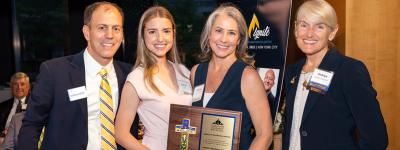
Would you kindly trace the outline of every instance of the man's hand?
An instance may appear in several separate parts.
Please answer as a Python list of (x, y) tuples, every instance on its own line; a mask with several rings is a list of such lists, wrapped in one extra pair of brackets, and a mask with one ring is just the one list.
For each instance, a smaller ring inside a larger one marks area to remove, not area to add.
[(1, 146), (5, 138), (4, 137), (0, 137), (0, 144)]
[(3, 136), (0, 137), (5, 137), (6, 133), (7, 135), (8, 129), (4, 129), (1, 133), (1, 135), (5, 135)]

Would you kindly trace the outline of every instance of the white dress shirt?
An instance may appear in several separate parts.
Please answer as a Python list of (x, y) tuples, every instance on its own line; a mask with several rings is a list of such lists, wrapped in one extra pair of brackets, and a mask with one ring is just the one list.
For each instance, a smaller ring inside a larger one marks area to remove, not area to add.
[(117, 78), (112, 61), (108, 64), (106, 66), (102, 66), (90, 55), (86, 49), (84, 53), (85, 76), (87, 96), (88, 116), (88, 141), (87, 150), (101, 150), (101, 135), (100, 115), (100, 103), (99, 92), (100, 88), (101, 76), (98, 74), (102, 68), (106, 69), (108, 74), (107, 79), (110, 84), (113, 102), (113, 110), (115, 116), (118, 105), (119, 94), (118, 87), (118, 82)]
[(303, 86), (304, 80), (308, 82), (312, 74), (312, 72), (310, 72), (306, 73), (302, 72), (299, 78), (299, 81), (297, 87), (295, 99), (294, 103), (293, 114), (291, 129), (290, 135), (290, 139), (289, 150), (301, 150), (301, 145), (300, 128), (303, 114), (306, 102), (309, 92), (309, 90)]
[[(12, 109), (11, 109), (7, 119), (6, 124), (4, 129), (8, 129), (10, 122), (12, 118), (16, 112), (16, 109), (18, 105), (19, 101), (18, 99), (14, 97), (14, 101), (13, 104)], [(23, 97), (21, 100), (22, 104), (20, 105), (25, 104), (25, 101), (26, 97)]]

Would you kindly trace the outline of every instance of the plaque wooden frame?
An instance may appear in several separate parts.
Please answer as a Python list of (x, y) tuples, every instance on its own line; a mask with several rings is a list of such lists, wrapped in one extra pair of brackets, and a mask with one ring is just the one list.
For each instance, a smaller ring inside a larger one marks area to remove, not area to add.
[(197, 128), (196, 134), (189, 134), (188, 150), (194, 150), (201, 149), (199, 145), (200, 144), (202, 129), (202, 120), (203, 114), (221, 116), (227, 116), (235, 118), (234, 130), (232, 142), (232, 150), (238, 150), (240, 141), (240, 134), (242, 118), (242, 112), (236, 111), (218, 109), (190, 106), (171, 104), (170, 111), (169, 123), (168, 134), (168, 143), (167, 150), (179, 150), (180, 144), (181, 133), (175, 131), (176, 125), (182, 124), (182, 119), (190, 119), (190, 126)]

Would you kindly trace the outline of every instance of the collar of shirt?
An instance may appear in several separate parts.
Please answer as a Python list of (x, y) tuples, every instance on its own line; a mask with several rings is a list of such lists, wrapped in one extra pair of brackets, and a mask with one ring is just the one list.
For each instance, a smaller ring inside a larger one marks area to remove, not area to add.
[(113, 66), (113, 60), (112, 60), (105, 66), (100, 65), (89, 53), (87, 49), (88, 48), (86, 48), (83, 55), (84, 55), (84, 59), (85, 69), (89, 76), (93, 77), (97, 76), (97, 75), (102, 68), (104, 68), (106, 69), (108, 74), (112, 73), (114, 69)]
[[(17, 104), (18, 104), (19, 101), (20, 100), (14, 97), (14, 103)], [(23, 104), (27, 103), (24, 101), (26, 101), (26, 97), (23, 97), (21, 100)]]

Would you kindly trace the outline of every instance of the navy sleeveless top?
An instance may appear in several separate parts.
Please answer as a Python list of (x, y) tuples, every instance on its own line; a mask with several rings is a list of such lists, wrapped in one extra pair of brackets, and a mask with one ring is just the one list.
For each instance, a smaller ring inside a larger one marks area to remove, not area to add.
[[(247, 65), (242, 61), (238, 59), (231, 66), (227, 72), (223, 80), (218, 88), (205, 107), (212, 108), (229, 110), (238, 111), (242, 112), (242, 120), (239, 149), (241, 150), (245, 150), (249, 149), (249, 147), (254, 137), (251, 134), (251, 128), (253, 128), (253, 125), (243, 97), (241, 91), (241, 79), (244, 69)], [(195, 73), (194, 83), (194, 87), (206, 83), (209, 62), (205, 62), (199, 64), (197, 69)], [(198, 106), (203, 107), (204, 89), (202, 99), (191, 104), (194, 106)]]

